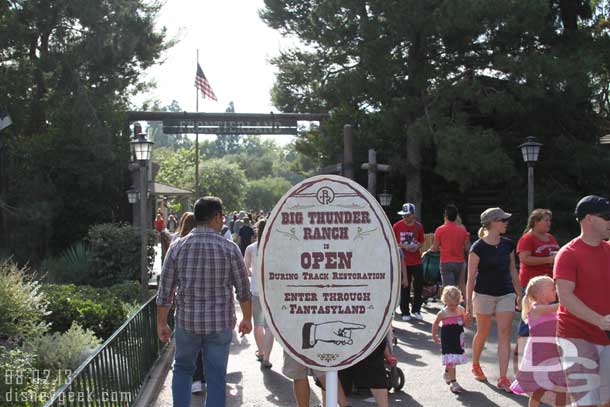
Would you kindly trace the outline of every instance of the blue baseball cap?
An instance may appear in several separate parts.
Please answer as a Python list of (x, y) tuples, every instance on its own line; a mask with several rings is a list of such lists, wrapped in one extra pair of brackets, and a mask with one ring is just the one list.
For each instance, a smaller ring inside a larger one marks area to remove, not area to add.
[(413, 214), (415, 213), (416, 209), (415, 210), (415, 205), (411, 203), (406, 203), (402, 205), (402, 210), (396, 213), (402, 216)]

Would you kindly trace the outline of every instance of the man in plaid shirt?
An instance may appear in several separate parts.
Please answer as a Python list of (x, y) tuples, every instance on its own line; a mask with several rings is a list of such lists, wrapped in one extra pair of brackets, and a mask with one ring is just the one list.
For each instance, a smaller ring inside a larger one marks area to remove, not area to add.
[(168, 313), (174, 301), (176, 305), (175, 326), (175, 338), (176, 348), (172, 386), (174, 407), (190, 407), (192, 375), (195, 369), (195, 356), (202, 350), (206, 375), (206, 395), (205, 406), (226, 406), (226, 371), (233, 328), (236, 322), (232, 290), (233, 286), (244, 317), (239, 325), (239, 332), (243, 334), (251, 333), (251, 295), (247, 273), (240, 250), (237, 245), (223, 238), (220, 233), (223, 223), (222, 201), (215, 197), (203, 197), (195, 203), (194, 213), (197, 226), (191, 233), (172, 244), (167, 252), (158, 290), (157, 305), (157, 330), (160, 340), (166, 342), (170, 340), (171, 332), (167, 322)]

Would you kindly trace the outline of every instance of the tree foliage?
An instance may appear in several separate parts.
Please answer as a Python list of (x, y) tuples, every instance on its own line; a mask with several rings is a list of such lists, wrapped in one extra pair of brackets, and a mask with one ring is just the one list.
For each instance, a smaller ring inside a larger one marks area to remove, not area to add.
[[(215, 140), (205, 140), (200, 143), (200, 189), (202, 193), (216, 195), (222, 198), (227, 210), (240, 210), (244, 208), (255, 210), (271, 209), (279, 198), (293, 185), (312, 173), (315, 167), (310, 159), (298, 152), (293, 144), (282, 147), (270, 140), (262, 140), (256, 136), (244, 136), (227, 151), (226, 145)], [(195, 150), (192, 146), (174, 150), (170, 148), (154, 149), (154, 159), (161, 165), (157, 178), (160, 182), (167, 183), (185, 189), (194, 189), (194, 174)], [(261, 193), (260, 198), (254, 195)]]
[[(269, 26), (303, 42), (304, 46), (285, 50), (273, 61), (279, 70), (273, 92), (273, 103), (283, 111), (329, 111), (334, 114), (322, 135), (305, 135), (299, 142), (300, 151), (334, 164), (341, 142), (341, 127), (345, 122), (355, 124), (355, 161), (366, 161), (366, 149), (374, 148), (392, 162), (404, 183), (404, 193), (407, 199), (420, 203), (425, 190), (435, 194), (429, 181), (444, 180), (444, 185), (455, 184), (462, 192), (491, 180), (514, 185), (516, 190), (524, 190), (523, 165), (517, 147), (526, 136), (535, 135), (545, 144), (542, 159), (559, 155), (567, 144), (558, 145), (556, 139), (583, 146), (583, 154), (593, 159), (598, 170), (609, 168), (607, 160), (597, 160), (595, 140), (608, 131), (608, 69), (610, 65), (608, 15), (609, 1), (511, 0), (468, 1), (368, 0), (356, 1), (266, 0), (261, 16)], [(570, 195), (601, 190), (606, 180), (604, 176), (584, 187), (582, 178), (574, 175), (579, 164), (573, 159), (559, 164), (551, 159), (544, 165)]]
[(256, 210), (271, 211), (282, 196), (289, 190), (292, 185), (287, 179), (279, 177), (266, 177), (251, 181), (247, 185), (245, 197), (245, 208), (252, 210)]
[(60, 250), (84, 236), (90, 224), (117, 219), (128, 209), (124, 196), (127, 182), (128, 136), (122, 133), (129, 95), (147, 88), (140, 76), (143, 70), (155, 63), (168, 45), (164, 32), (155, 29), (154, 20), (160, 6), (157, 2), (117, 0), (94, 2), (82, 0), (36, 0), (10, 1), (2, 0), (0, 7), (0, 105), (8, 109), (14, 124), (2, 133), (9, 150), (2, 159), (6, 162), (2, 194), (10, 211), (2, 211), (11, 231), (1, 237), (19, 258), (35, 261), (50, 251)]

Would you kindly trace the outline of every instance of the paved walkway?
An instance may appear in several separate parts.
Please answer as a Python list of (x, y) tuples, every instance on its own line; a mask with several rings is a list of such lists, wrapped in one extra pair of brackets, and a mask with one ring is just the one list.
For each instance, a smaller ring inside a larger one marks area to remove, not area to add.
[[(393, 324), (399, 345), (393, 350), (406, 377), (406, 382), (401, 392), (389, 392), (391, 406), (527, 406), (527, 398), (499, 391), (495, 386), (498, 376), (497, 368), (494, 364), (496, 360), (496, 333), (492, 332), (482, 359), (482, 365), (489, 379), (489, 383), (479, 383), (472, 378), (469, 365), (458, 366), (458, 380), (467, 391), (458, 397), (450, 392), (441, 377), (443, 369), (440, 364), (440, 347), (431, 340), (431, 324), (440, 305), (432, 302), (423, 312), (424, 321), (406, 322), (396, 320)], [(228, 368), (227, 393), (229, 407), (248, 406), (295, 406), (291, 381), (281, 374), (282, 358), (282, 349), (276, 341), (271, 360), (273, 367), (269, 370), (261, 368), (254, 355), (256, 347), (252, 335), (247, 335), (241, 343), (232, 345)], [(154, 407), (172, 407), (171, 388), (172, 374), (170, 370)], [(370, 393), (350, 396), (350, 404), (354, 407), (370, 407), (375, 405)], [(321, 403), (321, 393), (310, 379), (312, 387), (311, 405), (315, 406)], [(194, 394), (191, 406), (203, 406), (203, 394)], [(470, 354), (472, 331), (467, 329), (466, 339), (468, 355)]]
[[(430, 302), (422, 311), (425, 320), (404, 322), (398, 319), (393, 322), (394, 331), (398, 341), (398, 346), (394, 348), (394, 354), (399, 361), (398, 365), (406, 375), (405, 385), (400, 392), (390, 392), (390, 405), (414, 407), (429, 406), (488, 406), (492, 407), (527, 406), (527, 398), (499, 391), (495, 386), (498, 378), (496, 350), (497, 336), (494, 326), (482, 357), (481, 363), (489, 379), (489, 383), (482, 383), (475, 381), (470, 373), (470, 364), (457, 367), (457, 379), (468, 392), (457, 396), (451, 393), (441, 377), (443, 371), (440, 361), (440, 346), (433, 342), (430, 335), (432, 322), (440, 307), (439, 302)], [(282, 358), (282, 349), (276, 341), (271, 357), (272, 369), (261, 369), (254, 355), (256, 348), (253, 335), (249, 334), (239, 342), (232, 345), (227, 372), (227, 407), (254, 406), (296, 406), (291, 381), (281, 374)], [(171, 387), (172, 375), (170, 370), (160, 391), (159, 397), (152, 407), (172, 407)], [(351, 407), (371, 407), (375, 405), (370, 393), (349, 396)], [(321, 404), (321, 391), (309, 380), (312, 388), (311, 407)], [(156, 285), (156, 275), (161, 272), (160, 248), (158, 244), (152, 280)], [(202, 407), (204, 399), (203, 394), (193, 394), (191, 406)], [(466, 329), (466, 353), (471, 356), (472, 330)], [(516, 332), (518, 320), (514, 320), (512, 332)], [(509, 370), (509, 377), (512, 376), (512, 364)]]

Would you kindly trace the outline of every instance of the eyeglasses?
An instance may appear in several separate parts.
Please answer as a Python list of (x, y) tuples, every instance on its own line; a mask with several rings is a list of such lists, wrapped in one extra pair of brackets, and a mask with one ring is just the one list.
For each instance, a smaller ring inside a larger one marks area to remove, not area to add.
[(595, 216), (603, 219), (607, 221), (610, 221), (610, 213), (603, 213), (599, 214), (592, 214), (592, 216)]

